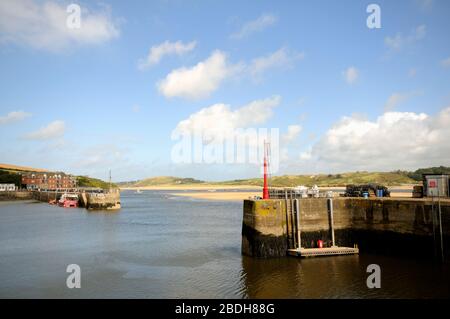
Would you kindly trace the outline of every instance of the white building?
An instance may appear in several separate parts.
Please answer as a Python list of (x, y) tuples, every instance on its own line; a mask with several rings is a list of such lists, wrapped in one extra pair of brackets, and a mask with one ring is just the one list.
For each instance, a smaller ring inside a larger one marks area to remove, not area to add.
[(15, 184), (0, 184), (0, 192), (11, 191), (15, 191), (16, 189), (16, 188)]

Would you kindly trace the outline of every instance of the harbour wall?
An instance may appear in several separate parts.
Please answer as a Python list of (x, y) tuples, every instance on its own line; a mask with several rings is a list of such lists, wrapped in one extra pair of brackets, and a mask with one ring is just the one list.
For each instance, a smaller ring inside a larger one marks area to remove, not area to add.
[(19, 191), (4, 191), (0, 192), (0, 201), (22, 200), (26, 200), (33, 199), (33, 197), (31, 193), (27, 191), (23, 191), (17, 190)]
[[(80, 206), (90, 210), (117, 210), (121, 208), (120, 191), (114, 189), (109, 192), (103, 193), (99, 193), (77, 192), (79, 196), (79, 202)], [(39, 201), (45, 202), (49, 202), (54, 200), (58, 200), (65, 191), (34, 191), (30, 193), (32, 198)]]
[(85, 208), (93, 210), (116, 210), (121, 208), (120, 196), (120, 192), (118, 191), (114, 191), (107, 193), (84, 193), (82, 197), (85, 202)]
[[(360, 198), (333, 198), (333, 215), (336, 246), (352, 247), (357, 244), (362, 254), (366, 252), (393, 255), (404, 255), (425, 258), (441, 257), (443, 251), (445, 261), (450, 259), (450, 200), (441, 200), (442, 239), (443, 243), (441, 252), (441, 245), (438, 203), (430, 199)], [(286, 256), (287, 248), (297, 248), (295, 227), (296, 219), (289, 212), (290, 200), (278, 199), (271, 200), (245, 200), (243, 210), (242, 244), (242, 253), (246, 255), (265, 258)], [(301, 244), (303, 248), (315, 248), (319, 239), (324, 241), (324, 247), (331, 246), (331, 234), (330, 211), (326, 198), (304, 198), (299, 200), (299, 219)]]

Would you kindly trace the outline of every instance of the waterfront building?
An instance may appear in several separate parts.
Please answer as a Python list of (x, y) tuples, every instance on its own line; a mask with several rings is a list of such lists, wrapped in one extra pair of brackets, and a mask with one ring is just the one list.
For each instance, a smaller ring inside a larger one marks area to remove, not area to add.
[(29, 190), (42, 189), (51, 189), (72, 188), (76, 187), (76, 177), (61, 172), (57, 173), (45, 172), (47, 173), (35, 172), (29, 172), (31, 173), (22, 174), (22, 185)]

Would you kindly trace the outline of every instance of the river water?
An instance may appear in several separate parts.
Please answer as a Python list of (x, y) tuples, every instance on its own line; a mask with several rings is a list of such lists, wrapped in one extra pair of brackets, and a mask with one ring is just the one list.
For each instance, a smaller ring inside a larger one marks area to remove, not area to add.
[[(198, 200), (174, 196), (162, 191), (143, 191), (140, 195), (126, 190), (122, 194), (122, 209), (118, 212), (88, 212), (83, 209), (64, 209), (43, 203), (27, 202), (0, 202), (0, 298), (7, 298), (450, 298), (450, 266), (411, 259), (404, 259), (372, 255), (330, 257), (309, 259), (285, 258), (261, 260), (240, 256), (241, 238), (242, 202), (234, 202)], [(381, 268), (381, 289), (368, 289), (366, 283), (367, 276), (366, 269), (369, 264), (378, 264)], [(78, 264), (81, 269), (81, 289), (68, 289), (66, 285), (68, 264)]]

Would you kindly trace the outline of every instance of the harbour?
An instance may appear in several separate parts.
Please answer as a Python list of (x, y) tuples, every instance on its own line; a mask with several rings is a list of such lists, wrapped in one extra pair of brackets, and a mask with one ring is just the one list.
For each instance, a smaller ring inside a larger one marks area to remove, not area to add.
[(391, 192), (386, 186), (375, 183), (359, 184), (348, 184), (344, 193), (337, 194), (332, 191), (322, 192), (316, 184), (311, 187), (300, 185), (294, 188), (269, 188), (270, 144), (264, 142), (263, 169), (263, 184), (262, 195), (244, 201), (242, 231), (242, 253), (256, 258), (267, 258), (287, 256), (312, 257), (360, 254), (359, 246), (368, 252), (373, 251), (397, 256), (410, 255), (419, 258), (433, 258), (445, 263), (450, 254), (449, 244), (450, 240), (450, 205), (449, 174), (422, 173), (422, 185), (414, 186), (410, 198), (401, 198), (391, 197)]
[[(295, 251), (306, 251), (302, 248), (312, 248), (311, 253), (318, 255), (322, 247), (318, 247), (318, 240), (324, 243), (323, 255), (329, 255), (325, 248), (341, 248), (344, 254), (349, 253), (356, 246), (360, 248), (355, 253), (364, 251), (397, 256), (407, 255), (418, 259), (423, 258), (444, 261), (449, 259), (449, 238), (450, 222), (449, 217), (450, 201), (442, 198), (439, 203), (433, 199), (369, 198), (333, 198), (333, 199), (321, 198), (250, 200), (244, 201), (242, 236), (242, 249), (244, 254), (257, 257), (277, 257), (284, 256), (288, 253), (298, 255)], [(292, 205), (291, 201), (297, 204)]]
[(14, 183), (0, 183), (0, 200), (19, 200), (32, 199), (67, 208), (76, 208), (80, 207), (92, 210), (116, 210), (120, 209), (120, 189), (112, 184), (111, 179), (111, 170), (109, 173), (109, 183), (83, 176), (75, 176), (62, 172), (58, 172), (4, 164), (0, 164), (0, 172), (3, 176), (2, 180), (14, 181)]
[[(126, 190), (121, 193), (121, 211), (89, 211), (85, 209), (63, 209), (34, 200), (22, 202), (0, 202), (0, 267), (1, 273), (0, 296), (4, 298), (260, 298), (448, 298), (450, 273), (448, 265), (421, 258), (374, 253), (363, 250), (357, 255), (301, 259), (287, 256), (265, 259), (241, 255), (241, 239), (244, 203), (237, 201), (217, 201), (174, 196), (171, 191), (144, 191), (140, 194)], [(81, 289), (66, 289), (66, 266), (73, 263), (79, 264), (82, 270)], [(379, 264), (382, 268), (382, 289), (369, 289), (366, 284), (369, 264)], [(340, 218), (336, 216), (337, 227)]]
[(118, 189), (105, 191), (101, 189), (93, 189), (86, 188), (82, 189), (65, 189), (45, 190), (23, 191), (20, 190), (0, 193), (0, 201), (23, 200), (28, 200), (32, 199), (50, 204), (58, 205), (64, 196), (73, 196), (73, 200), (74, 204), (69, 206), (61, 205), (70, 208), (75, 208), (80, 207), (92, 210), (119, 210), (121, 206), (120, 203), (120, 192)]

